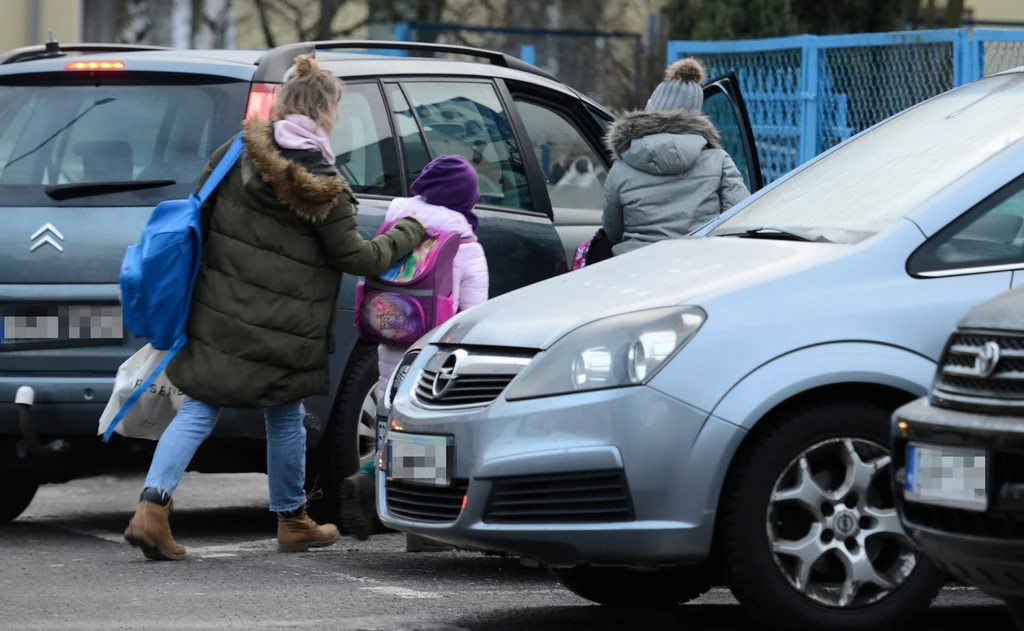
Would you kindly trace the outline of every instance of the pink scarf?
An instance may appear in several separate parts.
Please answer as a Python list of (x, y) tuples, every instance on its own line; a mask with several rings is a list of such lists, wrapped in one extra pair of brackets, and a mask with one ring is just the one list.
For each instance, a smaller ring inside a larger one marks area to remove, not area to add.
[(283, 148), (287, 149), (319, 151), (330, 164), (335, 164), (335, 156), (332, 150), (328, 136), (307, 116), (295, 114), (290, 114), (283, 119), (273, 123), (275, 141)]

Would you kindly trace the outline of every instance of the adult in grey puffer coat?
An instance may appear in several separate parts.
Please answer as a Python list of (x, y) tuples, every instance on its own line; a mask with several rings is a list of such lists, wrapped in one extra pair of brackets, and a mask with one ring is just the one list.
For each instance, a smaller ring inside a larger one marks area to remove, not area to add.
[(682, 237), (705, 224), (749, 195), (742, 176), (728, 153), (722, 148), (720, 135), (713, 122), (702, 113), (704, 70), (695, 59), (683, 59), (673, 64), (666, 72), (665, 79), (654, 92), (645, 110), (627, 113), (612, 126), (605, 141), (615, 160), (606, 178), (603, 227), (613, 246), (613, 255), (619, 255), (662, 240)]

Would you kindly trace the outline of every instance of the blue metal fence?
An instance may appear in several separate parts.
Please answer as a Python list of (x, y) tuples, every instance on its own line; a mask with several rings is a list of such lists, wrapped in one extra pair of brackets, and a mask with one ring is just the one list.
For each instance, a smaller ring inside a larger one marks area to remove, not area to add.
[[(828, 36), (807, 35), (772, 39), (718, 42), (704, 41), (672, 41), (668, 47), (668, 62), (690, 55), (702, 60), (711, 76), (736, 71), (758, 143), (759, 155), (766, 182), (772, 181), (802, 163), (872, 125), (932, 96), (996, 72), (1024, 65), (1024, 30), (976, 29), (978, 28)], [(725, 138), (739, 130), (722, 129)]]

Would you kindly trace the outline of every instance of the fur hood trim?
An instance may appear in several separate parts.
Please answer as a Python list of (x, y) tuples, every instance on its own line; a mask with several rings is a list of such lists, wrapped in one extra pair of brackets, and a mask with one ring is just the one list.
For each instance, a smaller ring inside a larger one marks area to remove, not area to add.
[(262, 179), (273, 188), (278, 200), (301, 218), (314, 222), (322, 222), (335, 206), (340, 195), (346, 191), (351, 197), (351, 190), (342, 175), (314, 175), (298, 163), (282, 157), (273, 139), (273, 128), (270, 122), (257, 118), (250, 118), (243, 123), (245, 152)]
[(606, 137), (606, 145), (616, 161), (629, 149), (633, 140), (656, 134), (665, 133), (675, 135), (687, 134), (700, 136), (706, 139), (709, 148), (721, 148), (721, 138), (719, 132), (710, 118), (701, 113), (687, 110), (671, 110), (667, 111), (633, 111), (625, 114), (613, 124)]

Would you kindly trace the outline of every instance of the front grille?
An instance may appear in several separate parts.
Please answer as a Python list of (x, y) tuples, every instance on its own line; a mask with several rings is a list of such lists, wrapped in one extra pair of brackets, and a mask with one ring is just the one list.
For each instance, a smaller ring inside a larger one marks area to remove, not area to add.
[(415, 401), (425, 408), (450, 409), (482, 407), (495, 401), (515, 378), (531, 361), (534, 353), (525, 351), (485, 351), (445, 348), (437, 352), (426, 361), (417, 379), (413, 392)]
[(456, 377), (452, 385), (440, 396), (434, 395), (434, 385), (439, 372), (430, 370), (423, 370), (417, 383), (415, 393), (418, 400), (425, 403), (437, 406), (476, 406), (485, 405), (497, 399), (514, 378), (516, 374), (482, 376), (465, 375)]
[(939, 406), (969, 410), (987, 410), (998, 411), (1002, 409), (1024, 411), (1024, 337), (987, 334), (983, 332), (965, 332), (954, 335), (940, 364), (940, 369), (933, 390), (933, 402)]
[(944, 532), (980, 537), (1004, 539), (1010, 538), (1017, 539), (1024, 537), (1024, 514), (990, 511), (985, 513), (912, 502), (904, 502), (903, 508), (905, 520), (912, 526), (918, 526)]
[(619, 522), (631, 521), (635, 518), (624, 472), (620, 470), (608, 471), (556, 474), (499, 478), (494, 480), (482, 520), (489, 523), (565, 524)]
[(454, 522), (461, 512), (463, 499), (468, 489), (468, 480), (453, 480), (451, 486), (440, 487), (396, 481), (386, 481), (385, 488), (387, 508), (392, 515), (413, 521), (439, 523)]

